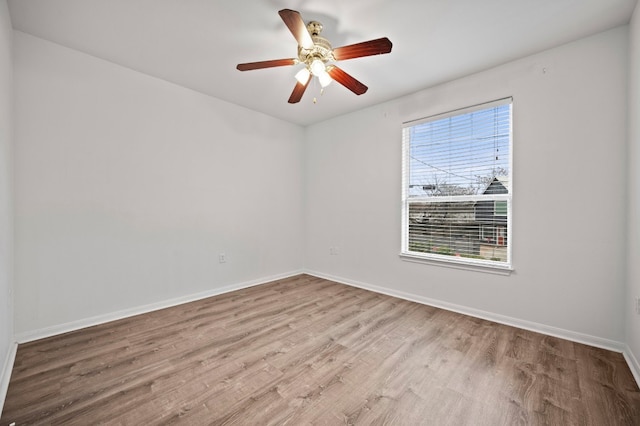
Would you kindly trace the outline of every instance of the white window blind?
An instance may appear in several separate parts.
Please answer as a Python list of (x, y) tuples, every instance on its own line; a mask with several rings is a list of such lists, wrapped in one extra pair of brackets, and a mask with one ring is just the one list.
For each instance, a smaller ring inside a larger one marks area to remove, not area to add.
[(511, 268), (511, 252), (512, 146), (512, 99), (508, 98), (407, 123), (403, 127), (403, 189), (402, 254), (418, 258), (505, 268)]

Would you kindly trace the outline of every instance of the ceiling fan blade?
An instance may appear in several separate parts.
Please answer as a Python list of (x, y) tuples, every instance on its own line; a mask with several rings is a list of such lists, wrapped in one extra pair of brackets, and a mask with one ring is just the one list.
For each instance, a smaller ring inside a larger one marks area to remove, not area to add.
[(241, 71), (245, 71), (259, 69), (284, 66), (295, 65), (298, 61), (292, 58), (290, 59), (282, 59), (263, 61), (248, 63), (237, 64), (237, 69)]
[(293, 103), (298, 103), (301, 99), (308, 85), (312, 78), (312, 75), (310, 74), (305, 84), (299, 83), (301, 82), (296, 82), (296, 85), (288, 101), (288, 103), (295, 104)]
[(289, 9), (283, 9), (278, 12), (284, 22), (291, 32), (298, 43), (298, 45), (308, 50), (313, 49), (314, 43), (301, 16), (299, 12)]
[(357, 95), (360, 95), (364, 93), (368, 90), (368, 87), (363, 84), (337, 66), (331, 66), (326, 69), (331, 78), (350, 90)]
[(333, 49), (333, 55), (336, 60), (343, 60), (388, 53), (390, 53), (392, 48), (392, 43), (388, 38), (384, 37), (384, 38), (377, 39), (340, 47)]

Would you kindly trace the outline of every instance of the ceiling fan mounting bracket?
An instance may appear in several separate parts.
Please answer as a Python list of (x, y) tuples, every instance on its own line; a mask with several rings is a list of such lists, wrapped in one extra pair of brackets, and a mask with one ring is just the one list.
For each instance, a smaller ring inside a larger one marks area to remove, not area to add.
[(316, 21), (309, 21), (307, 25), (307, 29), (311, 36), (319, 36), (323, 29), (323, 25), (320, 22)]

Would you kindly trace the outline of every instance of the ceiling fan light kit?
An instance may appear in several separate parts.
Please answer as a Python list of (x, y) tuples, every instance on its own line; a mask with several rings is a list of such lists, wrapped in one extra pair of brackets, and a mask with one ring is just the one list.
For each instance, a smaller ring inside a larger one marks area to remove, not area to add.
[(299, 12), (288, 9), (279, 10), (280, 16), (298, 43), (298, 58), (281, 59), (239, 64), (237, 66), (238, 70), (243, 71), (301, 64), (306, 66), (294, 75), (297, 82), (288, 102), (293, 103), (299, 102), (313, 77), (317, 77), (320, 84), (323, 89), (334, 80), (357, 95), (365, 93), (368, 88), (363, 84), (331, 62), (381, 54), (391, 53), (392, 44), (387, 37), (345, 46), (333, 49), (329, 41), (320, 35), (323, 27), (321, 23), (314, 21), (305, 24)]

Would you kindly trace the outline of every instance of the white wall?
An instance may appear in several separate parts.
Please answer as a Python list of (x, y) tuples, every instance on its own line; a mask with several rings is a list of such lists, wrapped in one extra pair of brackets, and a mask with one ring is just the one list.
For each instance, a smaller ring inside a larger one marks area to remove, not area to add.
[(627, 314), (626, 319), (626, 343), (633, 355), (636, 371), (640, 372), (640, 315), (636, 314), (634, 307), (634, 297), (640, 297), (640, 173), (640, 113), (640, 6), (637, 5), (630, 24), (629, 89), (629, 108), (628, 112), (629, 132), (629, 153), (628, 157), (629, 183), (628, 191), (629, 195), (627, 220), (628, 226), (628, 247), (627, 256), (628, 262), (627, 293), (624, 301)]
[(6, 1), (0, 0), (0, 7), (0, 411), (2, 407), (12, 361), (11, 354), (14, 348), (13, 311), (13, 228), (12, 224), (13, 210), (13, 200), (12, 189), (13, 183), (12, 144), (12, 102), (13, 98), (12, 81), (12, 33), (10, 17)]
[[(302, 128), (230, 104), (19, 32), (15, 32), (15, 115), (16, 269), (15, 322), (18, 335), (60, 326), (189, 295), (299, 271), (302, 266)], [(218, 253), (227, 253), (227, 263), (219, 264)]]
[[(361, 111), (308, 127), (306, 159), (307, 175), (306, 268), (326, 276), (441, 302), (510, 318), (567, 331), (575, 337), (601, 344), (619, 346), (624, 339), (623, 306), (625, 267), (625, 241), (627, 28), (622, 27)], [(503, 276), (400, 261), (401, 155), (401, 122), (509, 96), (514, 97), (513, 255), (514, 273)], [(329, 255), (330, 246), (338, 246), (340, 255)]]

